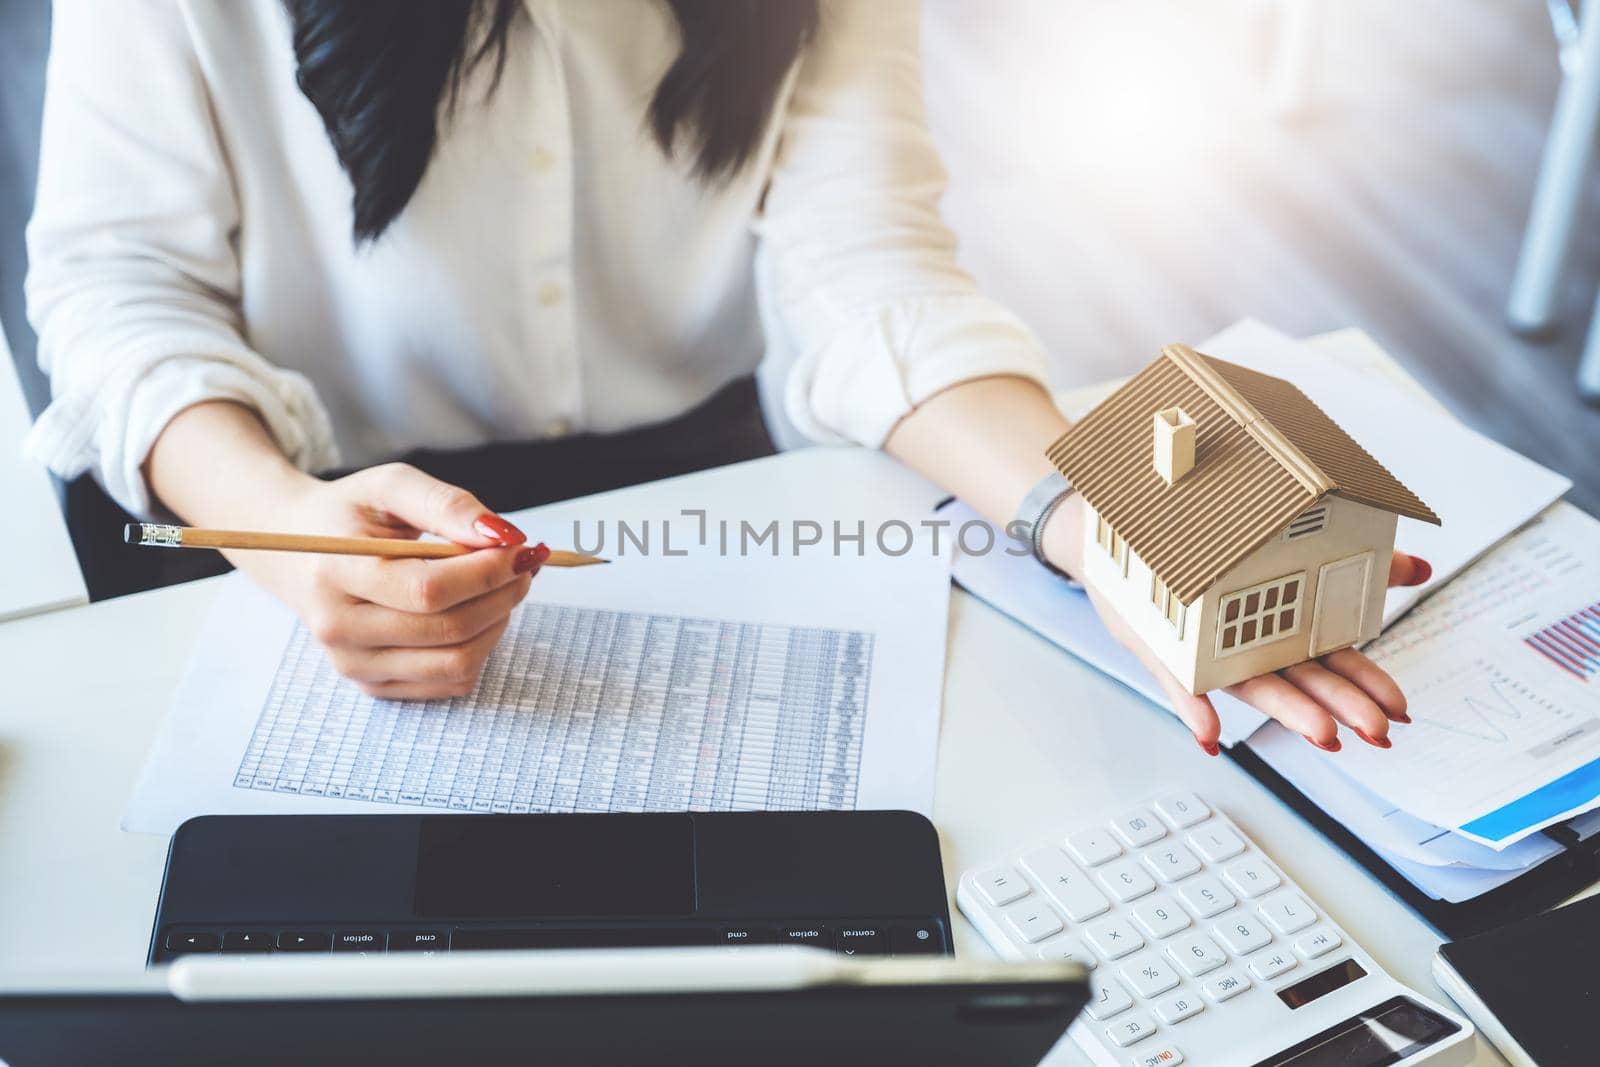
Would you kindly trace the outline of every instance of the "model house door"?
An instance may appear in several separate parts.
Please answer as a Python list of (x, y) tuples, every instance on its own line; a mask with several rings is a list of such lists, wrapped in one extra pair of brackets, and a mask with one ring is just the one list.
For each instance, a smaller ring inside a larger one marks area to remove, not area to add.
[(1320, 570), (1311, 633), (1311, 655), (1316, 656), (1353, 644), (1360, 638), (1373, 553), (1369, 551), (1359, 555), (1323, 565)]

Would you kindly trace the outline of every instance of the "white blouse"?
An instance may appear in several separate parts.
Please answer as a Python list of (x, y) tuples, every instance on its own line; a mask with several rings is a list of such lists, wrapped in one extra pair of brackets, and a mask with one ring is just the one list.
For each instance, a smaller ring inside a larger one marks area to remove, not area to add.
[(977, 291), (937, 210), (945, 176), (923, 121), (916, 4), (910, 0), (828, 0), (820, 33), (786, 81), (775, 121), (751, 164), (726, 185), (706, 187), (689, 174), (689, 151), (667, 159), (645, 129), (647, 101), (679, 47), (672, 14), (659, 0), (527, 0), (514, 23), (502, 80), (485, 100), (492, 62), (483, 64), (444, 123), (435, 156), (411, 202), (375, 245), (353, 246), (349, 188), (315, 110), (297, 89), (288, 18), (275, 0), (56, 0), (27, 297), (55, 397), (30, 436), (31, 453), (66, 478), (92, 469), (113, 497), (138, 514), (152, 510), (140, 468), (161, 427), (185, 406), (216, 397), (252, 405), (291, 460), (308, 471), (378, 461), (416, 447), (448, 447), (634, 427), (681, 414), (766, 357), (787, 363), (784, 409), (811, 439), (879, 445), (900, 417), (925, 398), (961, 380), (1005, 373), (1044, 379), (1042, 349), (1022, 323)]

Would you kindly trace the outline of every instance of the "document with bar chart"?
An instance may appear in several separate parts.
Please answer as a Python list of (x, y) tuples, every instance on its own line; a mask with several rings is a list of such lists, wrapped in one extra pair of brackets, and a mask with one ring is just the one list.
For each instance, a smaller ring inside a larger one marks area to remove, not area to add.
[(1365, 652), (1394, 676), (1407, 695), (1414, 725), (1391, 729), (1392, 751), (1347, 744), (1339, 758), (1339, 768), (1406, 812), (1500, 849), (1547, 825), (1600, 803), (1600, 522), (1563, 502), (1495, 549), (1368, 646)]
[(335, 672), (325, 654), (289, 612), (242, 577), (229, 577), (125, 815), (125, 829), (168, 834), (186, 818), (201, 814), (440, 811), (478, 813), (899, 808), (930, 812), (948, 615), (949, 556), (925, 549), (896, 558), (857, 556), (649, 559), (540, 575), (468, 697), (410, 703), (370, 698)]

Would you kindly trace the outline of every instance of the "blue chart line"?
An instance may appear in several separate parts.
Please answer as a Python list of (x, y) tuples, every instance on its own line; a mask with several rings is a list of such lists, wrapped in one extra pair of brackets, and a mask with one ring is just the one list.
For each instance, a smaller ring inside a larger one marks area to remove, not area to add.
[(1600, 602), (1580, 610), (1524, 638), (1527, 645), (1559, 668), (1585, 682), (1600, 672)]
[(1494, 721), (1494, 716), (1519, 722), (1524, 717), (1503, 690), (1501, 681), (1491, 679), (1483, 696), (1466, 695), (1461, 698), (1461, 704), (1470, 714), (1471, 722), (1465, 725), (1442, 722), (1433, 717), (1418, 720), (1419, 725), (1427, 725), (1446, 732), (1495, 744), (1504, 744), (1510, 741), (1510, 735)]

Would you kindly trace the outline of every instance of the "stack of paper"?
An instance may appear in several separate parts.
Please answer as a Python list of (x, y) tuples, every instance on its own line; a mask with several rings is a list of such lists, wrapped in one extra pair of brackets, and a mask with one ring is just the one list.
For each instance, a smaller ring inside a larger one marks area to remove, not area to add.
[[(1362, 333), (1347, 330), (1301, 343), (1253, 322), (1243, 322), (1200, 346), (1204, 352), (1292, 380), (1445, 518), (1442, 529), (1402, 519), (1396, 547), (1428, 558), (1436, 572), (1422, 588), (1391, 591), (1385, 609), (1386, 632), (1367, 649), (1407, 691), (1414, 726), (1394, 728), (1391, 751), (1348, 743), (1339, 754), (1326, 754), (1229, 696), (1214, 693), (1226, 744), (1243, 742), (1428, 894), (1443, 900), (1463, 901), (1502, 884), (1561, 850), (1537, 830), (1600, 804), (1600, 522), (1557, 500), (1570, 482), (1455, 422)], [(1167, 703), (1149, 673), (1106, 633), (1083, 592), (1065, 582), (1044, 579), (1031, 560), (991, 553), (957, 558), (954, 574), (962, 585), (1158, 704)], [(1068, 414), (1079, 414), (1115, 385), (1059, 397)]]

